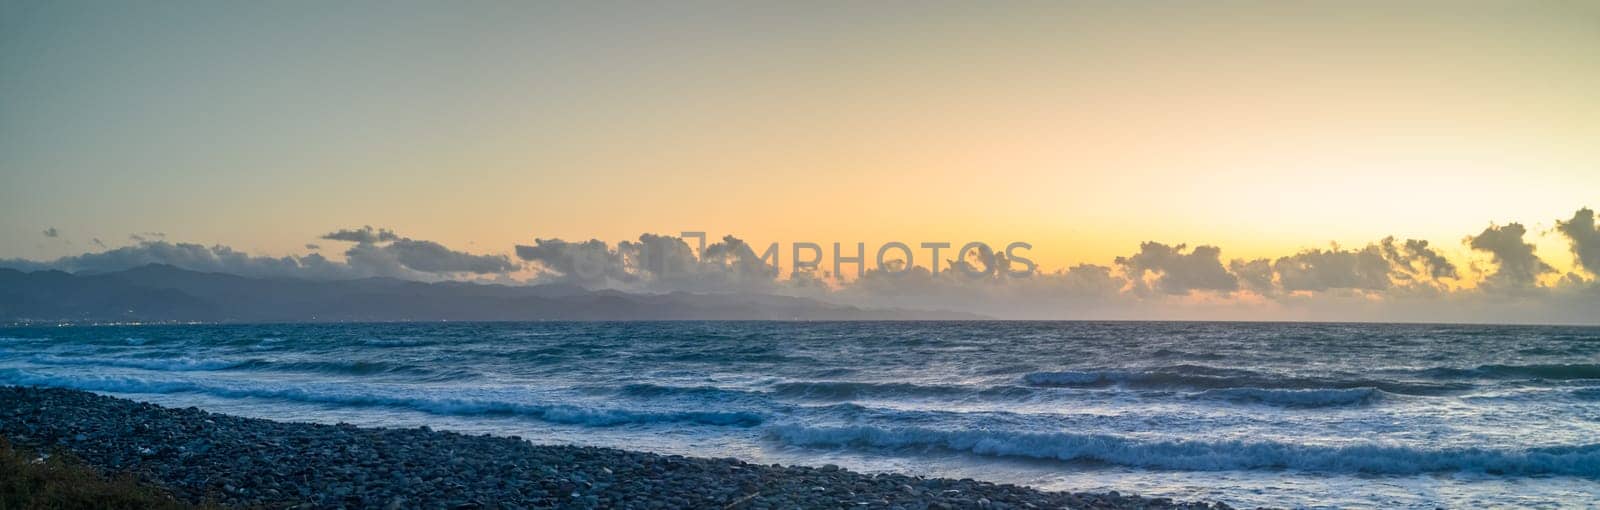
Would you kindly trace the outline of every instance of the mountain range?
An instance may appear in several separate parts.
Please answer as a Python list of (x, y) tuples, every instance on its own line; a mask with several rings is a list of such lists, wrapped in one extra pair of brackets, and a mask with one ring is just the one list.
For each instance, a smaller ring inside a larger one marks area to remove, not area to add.
[(167, 265), (154, 264), (113, 272), (94, 274), (0, 269), (0, 321), (15, 323), (198, 322), (328, 322), (590, 320), (893, 320), (970, 319), (982, 317), (952, 312), (865, 309), (798, 297), (757, 294), (638, 294), (609, 290), (591, 290), (564, 284), (514, 286), (460, 282), (429, 283), (383, 278), (326, 281), (285, 278), (253, 278), (229, 274), (198, 272)]

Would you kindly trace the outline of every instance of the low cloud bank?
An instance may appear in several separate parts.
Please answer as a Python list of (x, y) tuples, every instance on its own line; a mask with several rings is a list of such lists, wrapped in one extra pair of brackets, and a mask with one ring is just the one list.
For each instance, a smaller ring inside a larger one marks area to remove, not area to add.
[[(151, 264), (164, 264), (195, 271), (223, 273), (262, 278), (283, 277), (326, 280), (383, 277), (425, 281), (502, 277), (520, 270), (522, 266), (503, 255), (478, 255), (452, 250), (436, 242), (401, 237), (388, 230), (365, 227), (361, 229), (344, 229), (325, 235), (321, 239), (355, 242), (344, 253), (346, 261), (335, 261), (316, 253), (278, 257), (256, 256), (222, 245), (205, 245), (162, 240), (159, 233), (134, 234), (130, 237), (136, 244), (40, 262), (18, 259), (0, 260), (0, 267), (30, 271), (39, 270), (58, 270), (76, 273), (100, 273), (118, 271)], [(318, 245), (308, 244), (307, 249), (319, 249)]]
[(1057, 271), (1017, 271), (1000, 252), (971, 250), (965, 258), (907, 267), (900, 261), (890, 261), (846, 282), (834, 281), (828, 271), (805, 269), (782, 278), (746, 243), (731, 236), (705, 247), (706, 258), (696, 258), (686, 239), (648, 234), (613, 246), (595, 239), (579, 243), (547, 238), (516, 247), (517, 256), (537, 272), (534, 282), (559, 282), (632, 291), (763, 292), (813, 297), (858, 306), (948, 309), (980, 313), (1003, 318), (1062, 319), (1382, 320), (1391, 321), (1600, 323), (1600, 233), (1591, 210), (1581, 209), (1570, 219), (1557, 221), (1555, 230), (1570, 243), (1578, 271), (1559, 276), (1526, 239), (1530, 231), (1521, 224), (1492, 225), (1463, 239), (1464, 246), (1487, 260), (1485, 264), (1454, 262), (1428, 240), (1387, 237), (1359, 247), (1313, 248), (1274, 258), (1228, 259), (1218, 246), (1144, 242), (1135, 253), (1115, 258), (1111, 265), (1083, 264)]
[(536, 281), (570, 283), (592, 288), (608, 288), (638, 291), (735, 292), (771, 292), (793, 287), (795, 282), (779, 281), (779, 271), (762, 260), (747, 243), (731, 236), (705, 246), (702, 257), (682, 238), (644, 233), (635, 241), (622, 241), (614, 247), (595, 239), (579, 243), (555, 239), (536, 239), (534, 245), (515, 245), (516, 256), (542, 270)]
[(880, 267), (867, 250), (860, 276), (842, 282), (833, 278), (830, 261), (782, 274), (768, 262), (781, 255), (770, 248), (760, 251), (732, 235), (707, 243), (705, 239), (649, 234), (613, 245), (599, 240), (536, 239), (530, 244), (514, 246), (511, 255), (469, 253), (371, 226), (335, 230), (318, 239), (350, 243), (341, 262), (317, 254), (277, 257), (252, 256), (228, 247), (169, 242), (142, 235), (137, 244), (49, 261), (3, 260), (0, 267), (103, 273), (158, 262), (188, 269), (254, 276), (323, 279), (385, 277), (424, 281), (469, 280), (521, 284), (559, 283), (636, 292), (756, 293), (800, 296), (865, 307), (955, 310), (1018, 319), (1177, 319), (1600, 323), (1600, 232), (1591, 209), (1584, 208), (1550, 230), (1567, 241), (1574, 261), (1573, 271), (1562, 275), (1540, 256), (1522, 224), (1491, 225), (1461, 242), (1485, 261), (1452, 261), (1427, 240), (1387, 237), (1353, 249), (1334, 245), (1271, 258), (1228, 259), (1220, 246), (1147, 242), (1108, 265), (1083, 264), (1055, 271), (1041, 271), (1032, 262), (982, 247), (955, 256), (956, 249), (942, 252), (949, 259), (918, 264), (888, 258)]

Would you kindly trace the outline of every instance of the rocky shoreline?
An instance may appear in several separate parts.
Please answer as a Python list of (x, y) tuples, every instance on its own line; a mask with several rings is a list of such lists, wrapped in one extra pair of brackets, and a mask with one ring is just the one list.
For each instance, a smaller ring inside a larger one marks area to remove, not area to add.
[(593, 447), (536, 445), (517, 437), (473, 436), (444, 431), (278, 422), (211, 413), (194, 408), (176, 409), (73, 390), (0, 386), (0, 435), (14, 442), (45, 449), (60, 448), (107, 472), (132, 472), (171, 491), (177, 498), (233, 506), (279, 508), (718, 508), (730, 509), (857, 508), (941, 509), (946, 508), (1224, 509), (1226, 504), (1176, 501), (1117, 494), (1045, 492), (1015, 485), (886, 474), (865, 475), (834, 467), (756, 465), (733, 459), (694, 458)]

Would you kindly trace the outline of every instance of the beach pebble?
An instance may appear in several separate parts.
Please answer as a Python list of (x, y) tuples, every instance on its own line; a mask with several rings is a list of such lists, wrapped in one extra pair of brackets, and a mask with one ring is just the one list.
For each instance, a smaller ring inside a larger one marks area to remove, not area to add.
[(236, 506), (283, 508), (683, 508), (766, 509), (865, 507), (869, 508), (938, 509), (969, 508), (1228, 509), (1227, 505), (1105, 494), (1046, 492), (1010, 485), (886, 474), (862, 475), (828, 463), (819, 468), (751, 465), (735, 459), (707, 459), (591, 447), (536, 445), (524, 438), (458, 434), (425, 427), (402, 429), (278, 422), (209, 413), (195, 408), (175, 409), (72, 390), (0, 386), (0, 436), (25, 445), (57, 445), (102, 470), (133, 472), (170, 490), (177, 497), (191, 502), (212, 501)]

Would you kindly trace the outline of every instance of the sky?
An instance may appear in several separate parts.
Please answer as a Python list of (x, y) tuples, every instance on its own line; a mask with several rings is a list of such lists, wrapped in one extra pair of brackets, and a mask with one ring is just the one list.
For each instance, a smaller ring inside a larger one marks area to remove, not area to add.
[(1600, 197), (1600, 4), (1592, 2), (672, 2), (13, 2), (0, 2), (0, 259), (43, 261), (159, 241), (219, 246), (259, 256), (349, 258), (348, 246), (321, 236), (368, 224), (461, 252), (523, 261), (516, 248), (543, 239), (625, 241), (645, 233), (735, 235), (753, 244), (928, 242), (1027, 242), (1043, 272), (1090, 264), (1118, 269), (1146, 243), (1220, 247), (1220, 261), (1281, 258), (1308, 249), (1359, 248), (1387, 237), (1424, 240), (1467, 272), (1448, 286), (1475, 289), (1499, 263), (1468, 240), (1491, 225), (1523, 224), (1553, 286), (1567, 272), (1587, 275), (1558, 225)]

